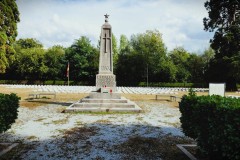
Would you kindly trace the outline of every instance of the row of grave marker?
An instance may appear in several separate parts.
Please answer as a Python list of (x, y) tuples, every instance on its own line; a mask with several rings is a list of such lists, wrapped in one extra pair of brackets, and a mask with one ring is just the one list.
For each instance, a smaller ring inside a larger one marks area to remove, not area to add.
[[(89, 93), (97, 88), (94, 86), (65, 86), (45, 85), (0, 85), (10, 88), (30, 88), (34, 90), (34, 92), (46, 92), (65, 93)], [(178, 94), (178, 92), (185, 92), (189, 90), (189, 88), (180, 88), (158, 87), (117, 87), (117, 92), (121, 93), (130, 94), (174, 94)], [(197, 92), (206, 92), (209, 90), (206, 88), (195, 88), (193, 89)]]

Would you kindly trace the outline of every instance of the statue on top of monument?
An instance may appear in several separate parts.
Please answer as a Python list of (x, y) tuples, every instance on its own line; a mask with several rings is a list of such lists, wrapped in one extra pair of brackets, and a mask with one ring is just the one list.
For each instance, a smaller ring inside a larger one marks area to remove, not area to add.
[(109, 15), (108, 14), (104, 15), (105, 17), (105, 22), (108, 22), (108, 19)]

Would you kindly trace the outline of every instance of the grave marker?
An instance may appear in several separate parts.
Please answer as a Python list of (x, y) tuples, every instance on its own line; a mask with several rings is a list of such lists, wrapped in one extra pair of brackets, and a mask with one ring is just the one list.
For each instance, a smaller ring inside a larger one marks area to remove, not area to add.
[(225, 96), (225, 83), (209, 83), (209, 95), (216, 95)]

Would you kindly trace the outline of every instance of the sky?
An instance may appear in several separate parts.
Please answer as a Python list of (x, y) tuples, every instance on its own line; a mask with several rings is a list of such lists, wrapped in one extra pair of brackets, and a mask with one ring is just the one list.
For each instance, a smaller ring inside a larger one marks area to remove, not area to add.
[(205, 0), (17, 0), (17, 3), (20, 14), (20, 23), (18, 23), (18, 35), (17, 39), (24, 38), (34, 38), (38, 40), (43, 44), (46, 49), (54, 45), (61, 45), (65, 47), (68, 47), (72, 45), (76, 39), (78, 39), (82, 36), (86, 36), (90, 39), (92, 44), (96, 46), (100, 36), (101, 28), (105, 20), (104, 15), (109, 13), (109, 23), (111, 24), (113, 33), (119, 41), (120, 35), (124, 34), (130, 39), (131, 35), (135, 34), (144, 33), (148, 30), (159, 30), (162, 35), (163, 41), (169, 52), (176, 47), (183, 47), (190, 52), (200, 53), (209, 47), (209, 40), (213, 37), (213, 33), (211, 33), (204, 31), (203, 22), (203, 18), (208, 16), (208, 13), (204, 6)]

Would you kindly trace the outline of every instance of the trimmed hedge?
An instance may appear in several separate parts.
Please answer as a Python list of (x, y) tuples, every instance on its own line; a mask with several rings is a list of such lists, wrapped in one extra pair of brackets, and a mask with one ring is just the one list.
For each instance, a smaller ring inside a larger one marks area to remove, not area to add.
[(183, 132), (188, 136), (197, 140), (197, 143), (200, 148), (200, 154), (211, 159), (222, 160), (240, 160), (240, 99), (233, 98), (229, 98), (218, 96), (202, 96), (198, 97), (192, 92), (187, 96), (183, 96), (182, 100), (179, 104), (179, 109), (182, 114), (180, 118), (182, 125)]
[(12, 94), (4, 94), (0, 93), (0, 133), (1, 133), (7, 130), (11, 127), (12, 123), (14, 123), (17, 118), (18, 114), (19, 103), (20, 97), (19, 98), (16, 94), (10, 93)]

